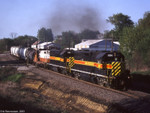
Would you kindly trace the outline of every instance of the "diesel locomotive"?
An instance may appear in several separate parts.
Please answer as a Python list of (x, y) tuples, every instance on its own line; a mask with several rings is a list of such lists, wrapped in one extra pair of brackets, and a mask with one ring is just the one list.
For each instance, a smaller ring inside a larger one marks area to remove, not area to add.
[(91, 81), (97, 84), (117, 89), (126, 89), (130, 86), (131, 82), (131, 79), (129, 70), (126, 70), (124, 57), (122, 53), (116, 51), (110, 52), (112, 51), (83, 51), (85, 50), (76, 51), (68, 49), (66, 49), (62, 51), (59, 49), (55, 49), (37, 50), (30, 48), (11, 47), (11, 54), (15, 56), (25, 60), (38, 66), (38, 65), (42, 65), (45, 67), (47, 67), (52, 70), (80, 79), (83, 74), (88, 77), (89, 77)]

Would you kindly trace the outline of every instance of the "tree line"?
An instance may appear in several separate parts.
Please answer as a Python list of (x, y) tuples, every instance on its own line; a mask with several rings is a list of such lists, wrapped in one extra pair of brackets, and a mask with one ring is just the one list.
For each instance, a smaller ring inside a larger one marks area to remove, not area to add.
[(19, 36), (15, 38), (4, 38), (0, 40), (0, 51), (1, 53), (5, 51), (9, 51), (11, 46), (15, 46), (26, 47), (30, 47), (30, 45), (31, 45), (38, 39), (36, 37), (32, 36), (24, 35), (26, 36)]
[[(114, 25), (114, 29), (113, 29), (109, 31), (107, 30), (103, 33), (104, 38), (111, 38), (114, 40), (118, 40), (120, 43), (120, 51), (124, 54), (129, 68), (137, 70), (150, 68), (150, 58), (149, 60), (150, 54), (150, 45), (149, 47), (150, 41), (150, 12), (146, 12), (143, 16), (143, 18), (139, 19), (137, 23), (135, 23), (132, 21), (130, 16), (122, 14), (122, 13), (115, 14), (109, 17), (108, 16), (107, 22), (108, 22)], [(11, 35), (13, 39), (9, 38), (5, 38), (0, 40), (0, 51), (3, 51), (8, 50), (12, 46), (24, 46), (28, 47), (33, 43), (38, 40), (43, 41), (41, 42), (48, 41), (52, 41), (58, 44), (63, 48), (70, 47), (74, 47), (75, 44), (79, 43), (84, 39), (97, 39), (98, 35), (102, 34), (98, 31), (94, 31), (87, 29), (84, 30), (79, 33), (75, 33), (74, 31), (68, 31), (62, 32), (62, 34), (54, 37), (53, 32), (52, 34), (52, 29), (48, 28), (49, 29), (44, 28), (39, 29), (37, 34), (37, 38), (33, 36), (29, 36), (27, 35), (23, 36), (19, 36), (15, 38), (13, 38), (17, 35), (13, 33)]]
[(142, 18), (138, 20), (138, 23), (133, 23), (133, 22), (128, 15), (123, 15), (122, 13), (116, 14), (115, 14), (108, 19), (107, 21), (114, 25), (116, 27), (110, 31), (107, 31), (105, 35), (106, 37), (110, 37), (114, 39), (119, 40), (120, 44), (120, 51), (124, 54), (129, 68), (133, 70), (148, 70), (146, 69), (150, 68), (150, 12), (145, 12), (145, 13)]
[(39, 41), (44, 42), (53, 41), (54, 39), (54, 42), (60, 45), (62, 49), (65, 48), (73, 47), (76, 45), (74, 44), (80, 43), (82, 39), (94, 39), (98, 38), (98, 34), (100, 34), (100, 32), (98, 31), (94, 31), (87, 29), (84, 30), (79, 33), (75, 33), (74, 31), (67, 31), (61, 33), (63, 34), (59, 35), (56, 35), (58, 36), (54, 37), (51, 29), (47, 29), (43, 27), (43, 29), (42, 27), (39, 31), (38, 29), (38, 34), (37, 36)]
[(87, 29), (83, 31), (80, 33), (76, 33), (72, 31), (70, 31), (62, 32), (62, 35), (57, 35), (59, 36), (54, 37), (51, 29), (47, 29), (43, 27), (44, 28), (39, 29), (37, 34), (37, 38), (33, 36), (29, 36), (27, 35), (23, 36), (19, 36), (15, 38), (16, 34), (17, 33), (11, 33), (11, 37), (13, 38), (4, 38), (0, 40), (0, 51), (7, 51), (9, 50), (11, 46), (15, 46), (30, 47), (35, 41), (39, 40), (41, 42), (49, 42), (49, 41), (59, 44), (61, 46), (62, 50), (63, 48), (74, 47), (74, 45), (80, 42), (81, 42), (82, 39), (96, 39), (98, 34), (99, 34), (99, 31), (95, 31), (89, 30)]
[(62, 35), (57, 36), (55, 42), (56, 43), (60, 45), (61, 45), (62, 48), (70, 48), (68, 47), (73, 48), (75, 45), (76, 44), (80, 43), (83, 39), (97, 39), (99, 34), (101, 33), (98, 31), (94, 31), (87, 29), (84, 30), (79, 33), (76, 33), (72, 31), (70, 31), (62, 32)]

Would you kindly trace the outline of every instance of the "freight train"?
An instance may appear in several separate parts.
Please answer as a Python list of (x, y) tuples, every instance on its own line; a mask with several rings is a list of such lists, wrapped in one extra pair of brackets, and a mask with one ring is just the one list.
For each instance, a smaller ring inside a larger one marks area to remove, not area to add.
[(130, 71), (126, 70), (124, 57), (122, 53), (116, 51), (110, 52), (112, 51), (83, 51), (85, 50), (76, 51), (68, 49), (62, 50), (54, 48), (55, 49), (48, 49), (36, 50), (32, 48), (15, 47), (11, 47), (10, 51), (11, 55), (13, 55), (19, 58), (27, 61), (27, 62), (35, 64), (37, 66), (41, 65), (55, 71), (80, 79), (83, 74), (88, 77), (89, 77), (91, 81), (97, 84), (117, 89), (126, 89), (130, 86), (131, 82)]

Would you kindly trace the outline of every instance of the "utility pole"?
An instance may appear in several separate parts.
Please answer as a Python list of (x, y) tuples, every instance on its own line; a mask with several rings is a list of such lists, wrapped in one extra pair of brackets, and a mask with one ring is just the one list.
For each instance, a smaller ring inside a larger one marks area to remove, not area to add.
[(113, 53), (113, 40), (114, 36), (113, 38), (113, 32), (112, 34), (112, 46), (111, 50)]
[(107, 51), (107, 39), (105, 39), (105, 51)]
[(70, 49), (70, 45), (71, 47), (70, 42), (70, 36), (69, 39), (69, 51)]

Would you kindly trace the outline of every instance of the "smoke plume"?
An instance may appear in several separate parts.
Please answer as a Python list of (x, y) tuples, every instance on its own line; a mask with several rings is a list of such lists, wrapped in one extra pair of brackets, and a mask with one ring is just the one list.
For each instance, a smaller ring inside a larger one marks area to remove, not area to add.
[(52, 13), (52, 15), (50, 15), (48, 19), (48, 23), (47, 23), (52, 30), (54, 34), (61, 34), (61, 32), (71, 30), (77, 32), (79, 32), (85, 29), (93, 30), (97, 30), (99, 31), (103, 30), (104, 22), (101, 17), (101, 14), (98, 8), (92, 6), (88, 4), (82, 5), (81, 6), (79, 2), (81, 1), (82, 0), (77, 0), (78, 2), (78, 3), (67, 2), (63, 2), (63, 4), (61, 0), (55, 2), (55, 7)]

